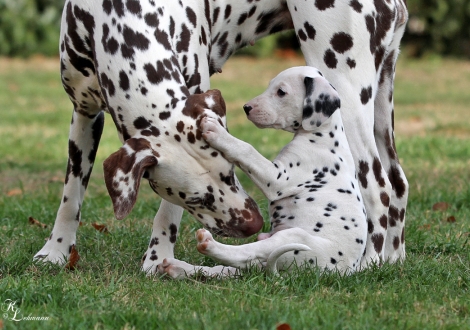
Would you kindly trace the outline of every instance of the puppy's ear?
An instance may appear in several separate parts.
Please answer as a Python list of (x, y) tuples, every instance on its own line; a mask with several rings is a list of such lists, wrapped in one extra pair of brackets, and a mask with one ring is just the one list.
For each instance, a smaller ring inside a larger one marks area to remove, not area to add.
[(305, 89), (306, 93), (303, 106), (302, 123), (302, 127), (306, 130), (312, 130), (316, 127), (318, 127), (331, 116), (334, 112), (340, 108), (340, 99), (338, 93), (326, 79), (320, 76), (315, 78), (309, 77), (305, 77), (304, 80)]
[(120, 220), (127, 216), (132, 209), (136, 201), (141, 179), (146, 169), (158, 164), (158, 153), (152, 149), (149, 141), (142, 138), (132, 138), (127, 140), (123, 146), (117, 151), (108, 157), (103, 163), (105, 183), (112, 201), (116, 218)]

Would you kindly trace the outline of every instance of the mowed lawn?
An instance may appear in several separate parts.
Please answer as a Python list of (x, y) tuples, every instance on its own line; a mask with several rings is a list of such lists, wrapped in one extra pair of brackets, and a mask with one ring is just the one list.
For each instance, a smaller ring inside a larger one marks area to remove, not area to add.
[[(434, 58), (420, 61), (401, 58), (398, 68), (395, 96), (397, 150), (410, 183), (410, 195), (406, 221), (407, 260), (402, 264), (384, 265), (345, 278), (335, 273), (321, 275), (315, 270), (300, 272), (279, 279), (253, 269), (237, 280), (220, 281), (203, 279), (176, 281), (159, 277), (146, 277), (140, 270), (141, 258), (148, 244), (152, 220), (160, 201), (146, 184), (142, 185), (138, 201), (132, 213), (123, 221), (115, 221), (102, 176), (102, 161), (121, 146), (109, 115), (82, 211), (83, 224), (78, 233), (78, 250), (81, 258), (74, 272), (54, 265), (33, 264), (32, 258), (50, 234), (60, 200), (66, 164), (68, 133), (72, 107), (60, 84), (58, 59), (35, 58), (27, 61), (0, 58), (0, 306), (0, 329), (274, 329), (284, 323), (295, 329), (470, 329), (470, 62)], [(256, 59), (232, 58), (220, 73), (213, 78), (213, 87), (221, 90), (227, 102), (229, 127), (232, 134), (252, 144), (268, 158), (273, 158), (292, 135), (277, 131), (257, 129), (246, 119), (242, 109), (243, 103), (265, 90), (270, 79), (285, 68), (303, 64), (302, 59)], [(201, 225), (185, 213), (176, 248), (176, 257), (194, 264), (214, 265), (213, 261), (197, 253), (194, 233)], [(267, 200), (239, 171), (244, 186), (255, 197), (267, 217)], [(16, 302), (17, 318), (45, 317), (49, 320), (32, 320), (12, 321), (13, 312), (6, 301)], [(110, 234), (104, 234), (94, 229), (90, 223), (106, 224)], [(48, 226), (44, 228), (28, 223), (29, 216)], [(220, 239), (233, 244), (241, 244), (252, 240)]]

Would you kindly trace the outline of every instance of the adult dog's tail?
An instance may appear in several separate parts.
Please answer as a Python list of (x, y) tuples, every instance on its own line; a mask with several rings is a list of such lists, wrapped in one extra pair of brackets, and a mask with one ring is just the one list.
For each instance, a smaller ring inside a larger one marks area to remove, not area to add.
[(292, 251), (308, 251), (312, 249), (306, 245), (297, 243), (290, 243), (281, 246), (272, 251), (267, 259), (266, 268), (267, 272), (277, 275), (279, 275), (278, 271), (277, 270), (277, 262), (280, 256), (281, 256), (285, 253)]

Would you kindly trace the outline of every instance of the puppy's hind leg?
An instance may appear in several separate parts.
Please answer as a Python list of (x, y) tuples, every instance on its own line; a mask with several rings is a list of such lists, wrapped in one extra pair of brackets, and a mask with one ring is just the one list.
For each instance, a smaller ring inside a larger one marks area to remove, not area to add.
[(265, 268), (266, 268), (267, 272), (277, 275), (279, 275), (277, 268), (277, 262), (280, 257), (284, 254), (288, 252), (297, 251), (309, 251), (311, 250), (307, 245), (295, 243), (291, 243), (279, 247), (274, 250), (269, 256), (267, 260)]
[[(242, 269), (247, 269), (250, 265), (261, 266), (265, 266), (270, 256), (276, 249), (287, 245), (291, 248), (287, 248), (282, 254), (280, 249), (272, 258), (283, 262), (282, 263), (281, 269), (289, 266), (295, 260), (307, 260), (306, 258), (315, 260), (318, 266), (325, 269), (328, 258), (328, 251), (332, 251), (332, 244), (329, 240), (319, 237), (310, 235), (304, 230), (300, 228), (291, 228), (274, 233), (270, 238), (247, 244), (236, 246), (223, 244), (215, 241), (210, 233), (203, 229), (198, 230), (196, 235), (198, 242), (197, 248), (199, 252), (209, 256), (223, 264)], [(308, 256), (296, 256), (295, 250), (308, 250)], [(300, 249), (292, 249), (292, 244), (297, 244)], [(292, 251), (291, 256), (287, 251)]]

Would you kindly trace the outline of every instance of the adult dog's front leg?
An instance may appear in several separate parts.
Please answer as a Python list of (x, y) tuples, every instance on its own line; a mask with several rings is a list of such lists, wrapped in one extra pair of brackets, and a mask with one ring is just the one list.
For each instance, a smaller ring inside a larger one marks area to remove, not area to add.
[(286, 195), (285, 189), (291, 185), (288, 185), (289, 173), (289, 168), (279, 161), (271, 162), (254, 149), (251, 145), (236, 138), (229, 134), (216, 118), (208, 116), (201, 121), (201, 128), (203, 137), (212, 147), (221, 151), (226, 159), (240, 167), (261, 190), (266, 197), (270, 200), (278, 198), (280, 193)]
[(142, 271), (152, 274), (157, 272), (157, 266), (166, 258), (174, 258), (174, 246), (176, 242), (180, 223), (183, 212), (183, 208), (164, 200), (163, 199), (155, 217), (153, 224), (152, 233), (147, 250), (142, 259)]

